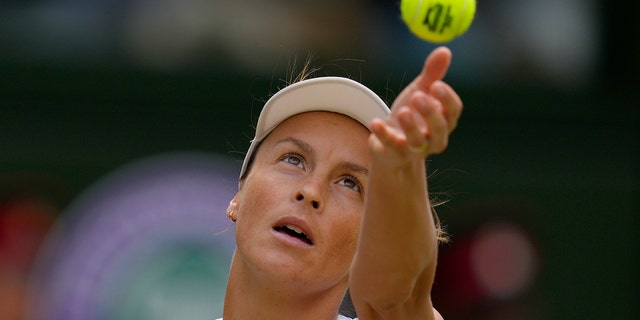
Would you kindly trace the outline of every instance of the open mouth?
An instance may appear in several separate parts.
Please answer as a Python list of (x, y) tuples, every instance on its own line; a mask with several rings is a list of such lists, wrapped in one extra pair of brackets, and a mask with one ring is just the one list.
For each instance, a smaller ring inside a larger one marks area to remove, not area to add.
[(306, 234), (303, 230), (295, 226), (287, 224), (287, 225), (278, 226), (274, 227), (274, 230), (278, 232), (286, 234), (291, 237), (296, 238), (301, 241), (307, 244), (312, 245), (313, 245), (313, 243)]

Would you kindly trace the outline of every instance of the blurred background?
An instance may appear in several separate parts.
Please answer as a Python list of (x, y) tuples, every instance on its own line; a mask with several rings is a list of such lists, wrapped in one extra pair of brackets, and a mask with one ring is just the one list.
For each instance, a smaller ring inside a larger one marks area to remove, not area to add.
[[(220, 315), (234, 233), (223, 213), (236, 188), (236, 176), (262, 103), (310, 58), (320, 75), (347, 76), (363, 82), (389, 103), (418, 72), (426, 55), (436, 46), (413, 37), (400, 20), (399, 1), (167, 0), (7, 0), (0, 2), (0, 319), (210, 319)], [(633, 24), (632, 10), (608, 0), (478, 0), (476, 17), (468, 33), (448, 44), (455, 56), (447, 79), (464, 99), (465, 113), (446, 153), (429, 159), (430, 191), (445, 204), (437, 209), (453, 240), (442, 246), (434, 294), (435, 305), (447, 319), (635, 319), (639, 313), (638, 245), (639, 173), (638, 114), (639, 30)]]

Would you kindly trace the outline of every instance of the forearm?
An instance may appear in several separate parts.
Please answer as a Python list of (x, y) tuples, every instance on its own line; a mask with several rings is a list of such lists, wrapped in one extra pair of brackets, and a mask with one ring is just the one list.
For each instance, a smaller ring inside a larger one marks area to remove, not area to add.
[(427, 156), (443, 152), (447, 147), (449, 135), (456, 126), (462, 110), (462, 101), (454, 90), (442, 81), (451, 61), (451, 53), (447, 48), (439, 47), (426, 58), (423, 70), (400, 94), (393, 103), (389, 118), (373, 120), (370, 126), (372, 133), (369, 141), (372, 153), (372, 159), (360, 239), (350, 275), (351, 294), (354, 300), (367, 315), (367, 319), (426, 319), (441, 318), (432, 308), (430, 294), (437, 263), (437, 234), (428, 200), (425, 164), (424, 160)]
[[(361, 292), (370, 303), (394, 305), (410, 299), (415, 292), (430, 292), (433, 274), (435, 268), (437, 252), (437, 244), (436, 231), (431, 213), (427, 195), (426, 173), (424, 161), (418, 160), (410, 162), (401, 167), (391, 168), (383, 163), (376, 161), (374, 156), (371, 170), (360, 240), (351, 273), (351, 283), (352, 291)], [(420, 278), (420, 285), (427, 286), (426, 291), (414, 289)]]

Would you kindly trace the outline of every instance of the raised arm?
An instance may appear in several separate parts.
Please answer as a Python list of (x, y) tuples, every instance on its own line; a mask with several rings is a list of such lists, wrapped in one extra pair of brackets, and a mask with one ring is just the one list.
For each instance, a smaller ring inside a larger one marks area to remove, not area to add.
[(442, 81), (451, 61), (451, 52), (446, 48), (440, 46), (427, 57), (423, 70), (401, 93), (392, 106), (392, 113), (388, 119), (376, 120), (371, 124), (372, 134), (369, 139), (372, 160), (361, 235), (350, 277), (350, 291), (360, 319), (433, 319), (439, 316), (432, 306), (430, 294), (437, 263), (437, 235), (429, 204), (426, 176), (425, 159), (428, 155), (442, 152), (446, 149), (449, 135), (456, 125), (462, 109), (462, 102), (454, 90)]

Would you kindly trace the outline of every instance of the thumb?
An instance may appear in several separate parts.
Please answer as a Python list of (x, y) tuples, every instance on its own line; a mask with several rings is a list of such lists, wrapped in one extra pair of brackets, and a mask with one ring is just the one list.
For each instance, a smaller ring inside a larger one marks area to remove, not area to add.
[(416, 79), (419, 86), (423, 88), (429, 88), (434, 81), (441, 80), (444, 78), (449, 68), (452, 58), (452, 52), (446, 47), (442, 46), (433, 50), (426, 59), (422, 70), (420, 74)]

